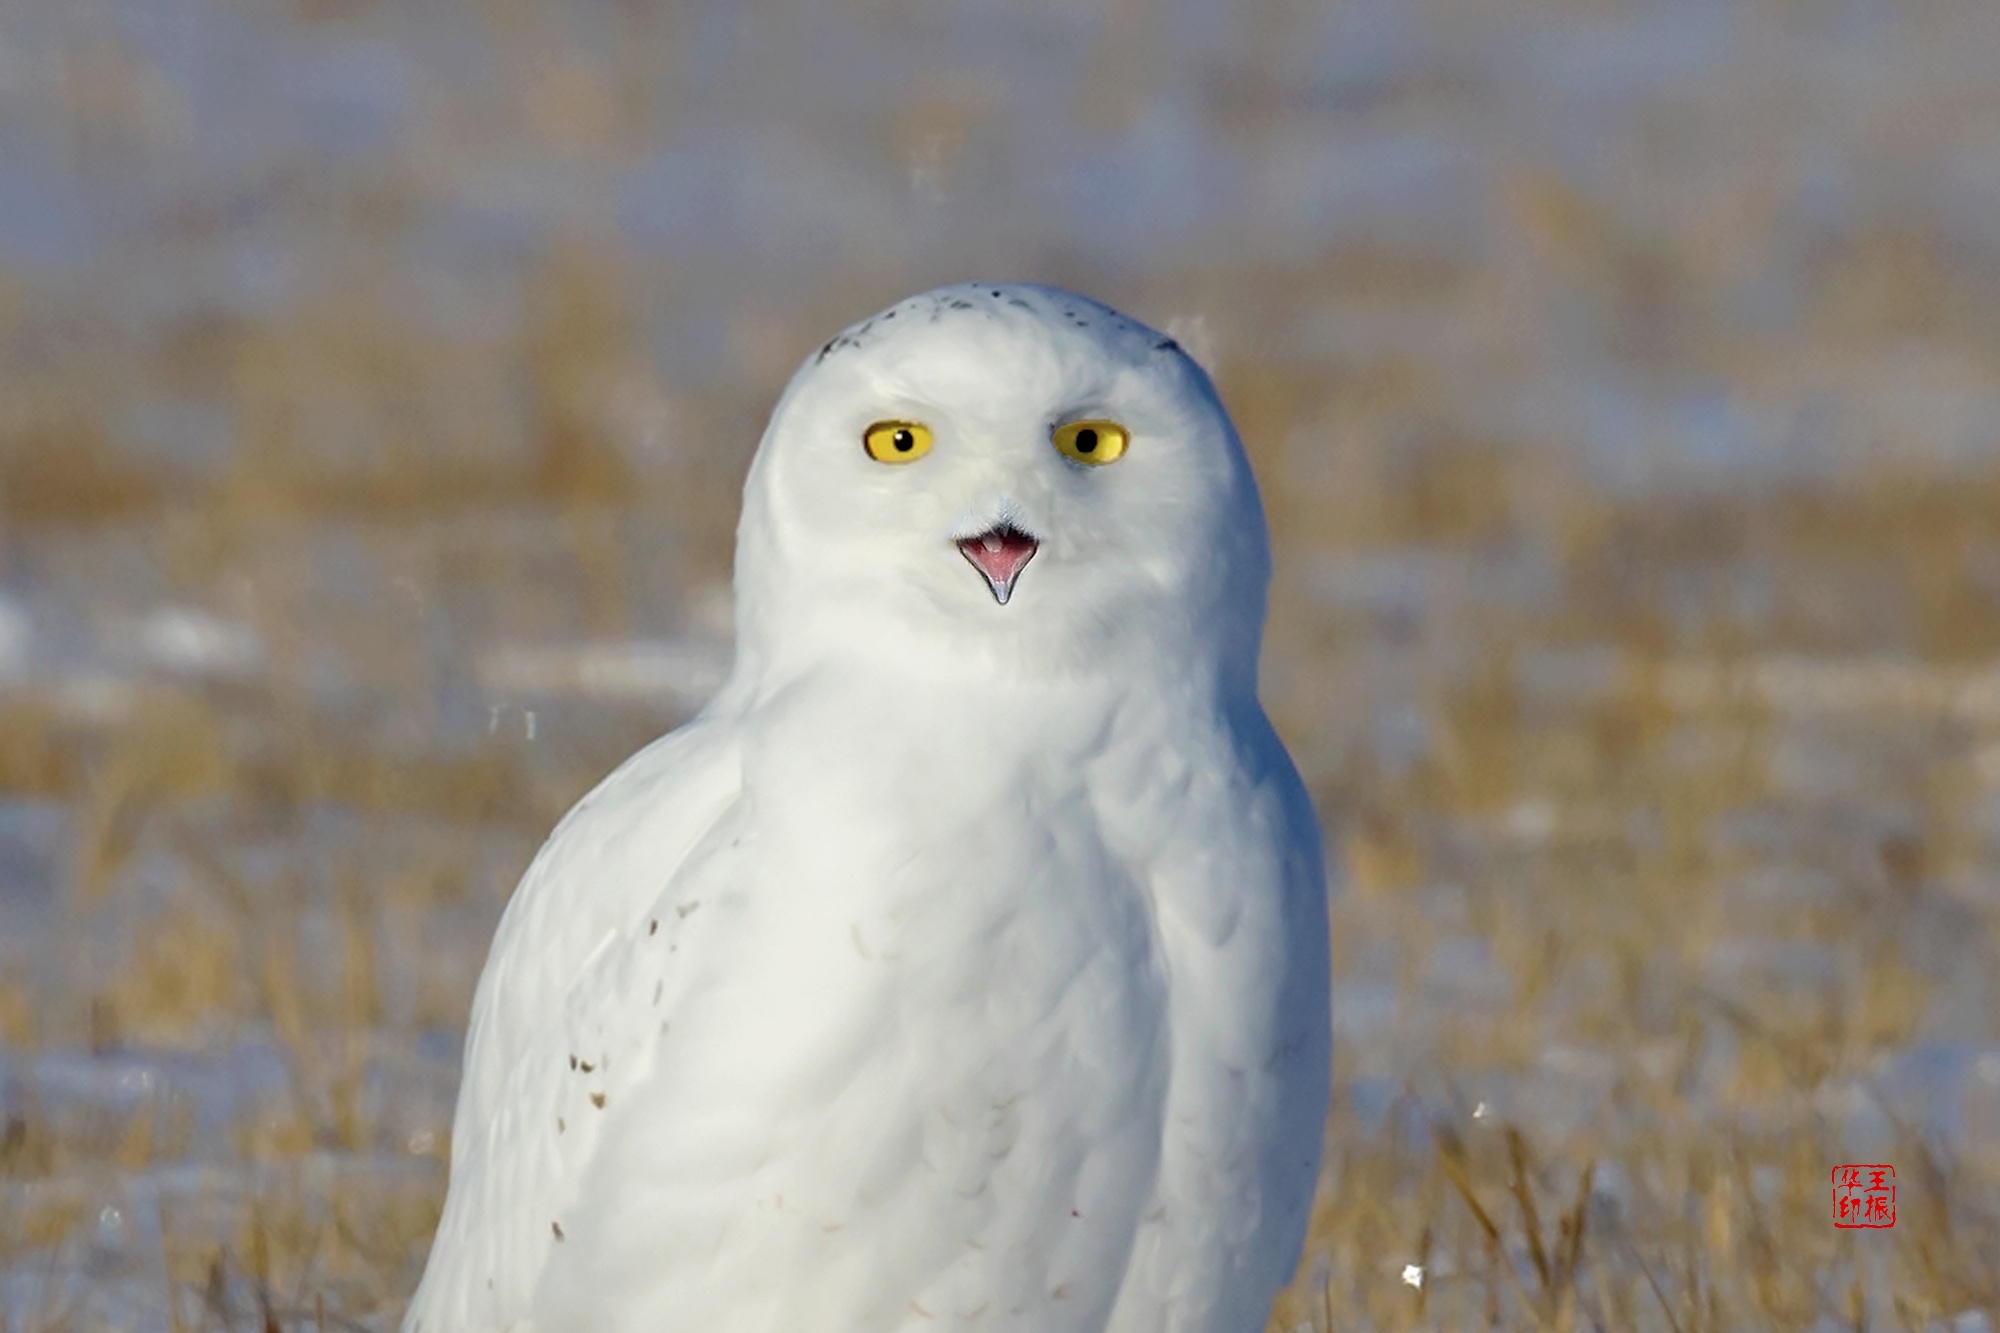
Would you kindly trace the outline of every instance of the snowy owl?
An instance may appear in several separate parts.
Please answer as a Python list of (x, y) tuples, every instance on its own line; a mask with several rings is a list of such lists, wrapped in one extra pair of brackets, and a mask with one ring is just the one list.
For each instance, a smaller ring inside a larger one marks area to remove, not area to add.
[(1323, 848), (1308, 796), (1255, 693), (1270, 555), (1260, 503), (1243, 449), (1205, 373), (1170, 339), (1091, 300), (1043, 286), (963, 284), (919, 295), (842, 332), (807, 360), (778, 403), (746, 480), (735, 571), (737, 658), (726, 684), (699, 717), (638, 753), (571, 810), (533, 861), (502, 920), (473, 1003), (443, 1216), (404, 1333), (1162, 1333), (1257, 1333), (1298, 1258), (1315, 1183), (1328, 1090), (1330, 1027)]

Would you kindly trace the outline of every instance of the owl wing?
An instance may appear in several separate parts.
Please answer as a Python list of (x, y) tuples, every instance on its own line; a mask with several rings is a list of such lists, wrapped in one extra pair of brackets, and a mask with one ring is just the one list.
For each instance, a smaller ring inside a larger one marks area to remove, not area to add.
[(550, 1131), (558, 1102), (590, 1056), (551, 1049), (566, 1042), (581, 1007), (608, 999), (594, 978), (622, 941), (649, 928), (649, 912), (690, 855), (730, 809), (740, 790), (740, 751), (727, 721), (705, 716), (647, 746), (610, 775), (568, 813), (536, 855), (503, 915), (474, 997), (453, 1131), (450, 1191), (426, 1271), (405, 1319), (407, 1332), (515, 1328), (525, 1319), (533, 1281), (553, 1236), (547, 1223), (529, 1224), (535, 1201), (561, 1193), (587, 1144)]
[[(1259, 710), (1239, 718), (1229, 746), (1207, 754), (1187, 779), (1191, 795), (1170, 825), (1155, 821), (1150, 841), (1159, 849), (1151, 884), (1172, 1000), (1173, 1068), (1156, 1200), (1138, 1237), (1112, 1333), (1251, 1328), (1265, 1319), (1273, 1293), (1290, 1278), (1305, 1234), (1320, 1157), (1329, 1083), (1330, 1029), (1326, 887), (1322, 840), (1310, 799), (1268, 721)], [(1155, 797), (1144, 808), (1171, 809), (1173, 802)]]

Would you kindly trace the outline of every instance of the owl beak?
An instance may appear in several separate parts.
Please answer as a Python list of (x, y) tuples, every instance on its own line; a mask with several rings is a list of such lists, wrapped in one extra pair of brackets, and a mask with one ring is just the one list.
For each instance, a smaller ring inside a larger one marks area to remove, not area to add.
[(958, 549), (986, 580), (997, 603), (1006, 606), (1021, 572), (1039, 549), (1037, 539), (1004, 522), (979, 534), (956, 541)]

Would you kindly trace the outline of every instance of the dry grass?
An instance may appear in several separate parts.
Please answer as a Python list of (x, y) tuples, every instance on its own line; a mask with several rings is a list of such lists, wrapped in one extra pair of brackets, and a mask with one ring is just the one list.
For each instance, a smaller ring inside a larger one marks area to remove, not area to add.
[[(2000, 1040), (1986, 977), (2000, 971), (1998, 454), (1957, 455), (1941, 435), (1996, 427), (1908, 408), (1976, 401), (2000, 375), (1996, 261), (1921, 212), (1820, 235), (1787, 211), (1784, 124), (1752, 81), (1709, 106), (1668, 109), (1634, 165), (1581, 179), (1521, 145), (1498, 151), (1472, 246), (1354, 231), (1281, 257), (1164, 253), (1116, 270), (1061, 244), (996, 259), (1196, 327), (1263, 476), (1279, 551), (1265, 695), (1342, 843), (1333, 939), (1343, 1022), (1326, 1168), (1308, 1253), (1272, 1329), (1920, 1329), (2000, 1306)], [(700, 634), (728, 570), (736, 488), (777, 383), (827, 329), (962, 262), (846, 250), (786, 289), (716, 287), (593, 229), (559, 236), (508, 273), (520, 316), (473, 330), (412, 320), (392, 251), (431, 202), (422, 174), (518, 138), (586, 162), (630, 150), (674, 92), (648, 61), (569, 49), (508, 92), (453, 93), (393, 167), (281, 199), (322, 281), (272, 313), (199, 306), (127, 327), (109, 287), (0, 274), (0, 575), (74, 611), (91, 652), (0, 681), (0, 794), (63, 824), (47, 890), (0, 885), (26, 947), (1, 952), (0, 1305), (24, 1330), (117, 1325), (82, 1292), (114, 1285), (171, 1329), (383, 1327), (412, 1287), (441, 1198), (450, 1057), (490, 927), (535, 841), (592, 779), (687, 707), (670, 692), (528, 698), (482, 685), (480, 657), (500, 645)], [(1767, 474), (1621, 473), (1563, 416), (1531, 412), (1577, 375), (1669, 400), (1674, 385), (1798, 420), (1803, 457)], [(1204, 115), (1253, 160), (1307, 115), (1275, 77), (1290, 23), (1272, 17), (1204, 94)], [(872, 131), (922, 190), (979, 149), (991, 86), (946, 78)], [(1900, 1220), (1889, 1233), (1831, 1228), (1827, 1171), (1862, 1150), (1899, 1168)], [(133, 409), (162, 399), (214, 407), (228, 446), (193, 462), (131, 446)], [(720, 314), (730, 370), (681, 385), (657, 368), (649, 328)], [(1745, 104), (1750, 146), (1651, 213), (1676, 180), (1666, 125), (1702, 141)], [(79, 125), (137, 135), (115, 54), (83, 42)], [(1142, 113), (1152, 66), (1101, 60), (1078, 122), (1112, 130)], [(1942, 120), (1913, 89), (1911, 106), (1878, 108), (1858, 171), (1938, 168), (1892, 130)], [(1477, 117), (1479, 91), (1446, 83), (1355, 115)], [(1797, 270), (1797, 301), (1777, 323), (1740, 316), (1742, 292), (1780, 262)], [(507, 50), (543, 51), (551, 17), (533, 4), (492, 7)], [(1908, 1088), (1936, 1049), (1974, 1050), (1963, 1085)], [(1120, 49), (1157, 48), (1142, 5), (1117, 7)], [(348, 23), (349, 5), (313, 3), (299, 23)], [(1958, 1117), (1955, 1142), (1928, 1131), (1923, 1111)], [(673, 23), (631, 41), (665, 50)]]

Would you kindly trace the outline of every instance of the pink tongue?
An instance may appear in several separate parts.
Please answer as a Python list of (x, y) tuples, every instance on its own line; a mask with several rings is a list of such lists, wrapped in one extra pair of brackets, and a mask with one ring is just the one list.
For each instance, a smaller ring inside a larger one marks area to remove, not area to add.
[(961, 540), (958, 544), (960, 550), (994, 583), (1005, 585), (1011, 583), (1038, 549), (1037, 543), (1023, 534), (1012, 530), (1004, 532), (990, 532), (977, 537)]

